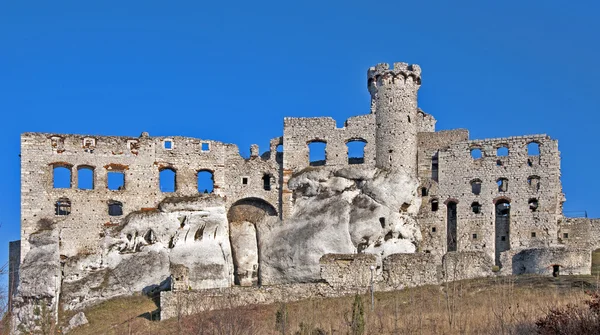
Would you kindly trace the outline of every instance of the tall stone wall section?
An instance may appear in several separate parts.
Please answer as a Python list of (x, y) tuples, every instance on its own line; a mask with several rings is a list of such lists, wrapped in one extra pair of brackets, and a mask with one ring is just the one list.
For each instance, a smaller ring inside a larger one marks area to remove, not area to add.
[[(276, 158), (276, 141), (272, 141), (271, 152), (261, 158), (256, 154), (248, 159), (241, 157), (236, 145), (183, 137), (151, 137), (144, 135), (138, 138), (120, 137), (24, 133), (21, 139), (21, 205), (22, 247), (21, 260), (29, 250), (27, 239), (29, 235), (39, 229), (40, 224), (49, 219), (60, 232), (61, 249), (60, 253), (65, 257), (99, 252), (100, 248), (98, 244), (106, 229), (119, 225), (127, 214), (145, 209), (154, 208), (167, 197), (182, 197), (198, 195), (197, 176), (198, 171), (209, 171), (213, 173), (215, 194), (225, 197), (228, 208), (240, 199), (253, 198), (262, 199), (276, 208), (279, 201), (280, 180), (279, 176), (280, 164)], [(71, 172), (71, 188), (53, 188), (53, 170), (55, 166), (67, 167)], [(173, 169), (176, 173), (175, 192), (162, 192), (159, 187), (159, 176), (162, 169)], [(78, 170), (81, 166), (93, 169), (94, 185), (92, 190), (78, 189)], [(107, 186), (107, 173), (113, 171), (124, 172), (125, 186), (120, 190), (109, 190)], [(56, 215), (55, 204), (60, 198), (67, 198), (71, 203), (70, 215)], [(111, 216), (108, 211), (108, 201), (122, 202), (123, 215)], [(265, 190), (263, 178), (266, 173), (272, 176), (270, 189)], [(84, 144), (93, 138), (92, 147)], [(167, 149), (166, 141), (170, 142), (171, 148)]]
[[(443, 255), (448, 249), (447, 240), (448, 204), (455, 203), (457, 212), (456, 219), (456, 237), (457, 251), (483, 251), (495, 257), (496, 237), (495, 227), (496, 211), (496, 203), (504, 201), (510, 203), (509, 231), (505, 239), (510, 249), (529, 247), (547, 246), (557, 243), (558, 221), (562, 212), (561, 205), (563, 198), (560, 180), (560, 156), (556, 141), (544, 135), (464, 141), (453, 144), (439, 151), (438, 183), (432, 183), (420, 214), (420, 222), (424, 240), (423, 245), (428, 251)], [(539, 143), (540, 154), (533, 156), (528, 154), (527, 147), (530, 142)], [(496, 156), (499, 147), (508, 147), (508, 156)], [(481, 158), (473, 159), (470, 152), (476, 148), (482, 151)], [(481, 182), (479, 195), (473, 192), (472, 182)], [(507, 189), (500, 189), (497, 182), (502, 178), (506, 179)], [(479, 213), (474, 213), (473, 206), (479, 204)], [(532, 210), (532, 201), (537, 201), (536, 209)], [(427, 157), (432, 151), (423, 150)], [(439, 208), (435, 209), (433, 202), (437, 202)], [(531, 183), (527, 181), (531, 178), (536, 179)]]

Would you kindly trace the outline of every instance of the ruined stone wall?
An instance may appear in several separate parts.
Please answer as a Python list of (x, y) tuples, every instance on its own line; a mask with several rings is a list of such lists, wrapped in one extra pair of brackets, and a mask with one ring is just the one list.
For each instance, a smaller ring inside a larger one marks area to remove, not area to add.
[(586, 248), (593, 251), (594, 250), (600, 248), (600, 219), (578, 218), (563, 218), (559, 221), (558, 242), (567, 246), (577, 248)]
[(526, 274), (552, 275), (555, 270), (556, 265), (560, 275), (589, 275), (591, 272), (591, 253), (589, 249), (584, 249), (561, 246), (554, 246), (552, 247), (521, 249), (514, 249), (501, 253), (502, 271), (503, 274), (511, 274), (515, 275)]
[[(138, 138), (101, 136), (59, 135), (36, 133), (24, 133), (21, 139), (21, 168), (22, 260), (29, 249), (27, 239), (30, 234), (38, 229), (41, 220), (47, 219), (55, 223), (60, 233), (61, 248), (60, 253), (66, 257), (84, 254), (97, 253), (99, 249), (98, 241), (108, 227), (119, 225), (124, 217), (129, 213), (155, 207), (167, 196), (185, 197), (199, 194), (197, 183), (197, 171), (209, 170), (213, 173), (215, 194), (226, 197), (227, 208), (241, 198), (261, 198), (276, 208), (279, 201), (280, 169), (275, 154), (269, 154), (262, 158), (254, 155), (248, 159), (241, 157), (236, 146), (219, 142), (182, 137), (149, 137), (146, 133)], [(53, 166), (63, 166), (71, 170), (71, 188), (53, 189)], [(162, 169), (173, 169), (176, 173), (176, 192), (162, 192), (159, 187), (159, 174)], [(78, 170), (81, 166), (93, 168), (94, 185), (92, 190), (78, 189)], [(125, 184), (122, 190), (109, 190), (107, 186), (107, 174), (111, 171), (124, 172)], [(67, 198), (71, 203), (70, 215), (56, 215), (55, 204), (60, 198)], [(108, 201), (122, 202), (123, 215), (109, 216)], [(272, 176), (270, 189), (265, 191), (263, 178), (266, 173)], [(277, 141), (272, 141), (273, 153)]]
[(394, 254), (387, 257), (383, 261), (383, 278), (385, 282), (390, 288), (395, 290), (415, 286), (433, 284), (437, 284), (439, 280), (438, 276), (440, 271), (441, 263), (440, 258), (430, 253), (417, 253), (415, 254)]
[(371, 254), (327, 254), (320, 258), (321, 278), (333, 287), (350, 289), (354, 287), (359, 288), (363, 288), (369, 286), (371, 279), (371, 275), (375, 281), (374, 275), (377, 264), (377, 259), (375, 255)]
[[(442, 253), (448, 250), (448, 204), (456, 203), (456, 245), (458, 251), (483, 251), (495, 258), (496, 245), (506, 242), (507, 248), (513, 249), (525, 247), (546, 246), (557, 243), (557, 223), (561, 215), (562, 191), (560, 181), (560, 157), (557, 142), (544, 135), (526, 136), (458, 142), (439, 152), (439, 183), (431, 188), (420, 214), (424, 239), (423, 245), (427, 248), (433, 248), (432, 252)], [(496, 204), (503, 201), (510, 202), (509, 234), (495, 234)], [(539, 155), (532, 156), (528, 154), (527, 147), (532, 141), (539, 144)], [(472, 183), (475, 181), (480, 181), (481, 185), (479, 194), (473, 194)], [(508, 156), (496, 156), (499, 146), (508, 148)], [(482, 157), (475, 159), (470, 155), (472, 149), (481, 149)], [(501, 190), (496, 182), (501, 178), (506, 178), (507, 188)], [(474, 213), (473, 206), (477, 202), (479, 206), (479, 213)], [(537, 206), (534, 211), (531, 204), (532, 200), (537, 200)], [(432, 202), (438, 202), (438, 209), (434, 211)], [(527, 181), (534, 178), (532, 183)]]
[[(418, 133), (418, 173), (421, 184), (418, 192), (422, 199), (421, 207), (419, 213), (418, 219), (420, 226), (423, 239), (421, 243), (421, 250), (430, 252), (440, 257), (446, 252), (446, 246), (444, 229), (445, 225), (445, 216), (439, 215), (439, 211), (431, 212), (431, 200), (435, 199), (439, 201), (438, 191), (439, 171), (439, 151), (447, 149), (452, 145), (461, 142), (468, 141), (469, 135), (468, 130), (462, 129), (451, 130), (428, 133)], [(437, 165), (433, 164), (437, 161)]]
[(292, 192), (288, 188), (288, 182), (294, 173), (310, 166), (309, 157), (309, 142), (326, 142), (326, 155), (325, 162), (318, 162), (324, 164), (326, 168), (337, 168), (360, 162), (349, 160), (347, 142), (356, 140), (364, 142), (364, 157), (361, 166), (374, 167), (375, 163), (375, 118), (373, 114), (369, 114), (349, 118), (343, 128), (337, 128), (335, 120), (329, 117), (317, 118), (284, 118), (284, 125), (283, 148), (284, 153), (283, 158), (282, 190), (281, 205), (282, 218), (288, 218), (292, 211)]

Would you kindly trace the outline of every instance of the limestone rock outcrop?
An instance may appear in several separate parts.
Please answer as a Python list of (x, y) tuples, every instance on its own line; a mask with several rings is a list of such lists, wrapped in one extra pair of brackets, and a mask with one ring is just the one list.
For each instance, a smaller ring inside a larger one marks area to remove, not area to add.
[(120, 295), (127, 295), (141, 292), (150, 293), (157, 290), (170, 289), (171, 266), (182, 266), (188, 270), (187, 289), (196, 289), (226, 287), (233, 285), (233, 266), (227, 221), (224, 204), (220, 198), (213, 196), (203, 196), (193, 198), (167, 199), (161, 203), (158, 210), (130, 214), (123, 225), (116, 228), (114, 232), (103, 239), (105, 254), (78, 257), (66, 260), (65, 265), (73, 275), (64, 277), (62, 299), (67, 309), (76, 309), (93, 302)]
[(261, 264), (260, 277), (263, 284), (319, 281), (320, 277), (319, 259), (326, 253), (348, 254), (364, 252), (377, 255), (379, 265), (382, 257), (395, 253), (414, 253), (421, 236), (414, 217), (421, 203), (416, 193), (418, 181), (405, 173), (380, 170), (348, 167), (337, 171), (319, 168), (308, 168), (293, 176), (288, 183), (294, 194), (294, 211), (291, 217), (280, 225), (268, 226), (259, 232)]

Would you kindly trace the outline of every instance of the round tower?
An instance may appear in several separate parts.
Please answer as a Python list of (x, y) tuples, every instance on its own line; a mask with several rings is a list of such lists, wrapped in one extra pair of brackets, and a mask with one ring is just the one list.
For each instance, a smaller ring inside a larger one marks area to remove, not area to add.
[(368, 69), (368, 88), (371, 95), (371, 112), (376, 114), (376, 167), (383, 169), (402, 169), (416, 176), (417, 168), (417, 95), (421, 82), (421, 69), (417, 64), (411, 65), (404, 63), (395, 63), (392, 70), (387, 63), (382, 63)]

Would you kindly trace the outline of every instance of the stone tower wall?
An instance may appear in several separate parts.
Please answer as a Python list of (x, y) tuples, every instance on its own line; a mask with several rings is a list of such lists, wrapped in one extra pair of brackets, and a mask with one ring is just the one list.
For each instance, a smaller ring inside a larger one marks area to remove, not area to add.
[(368, 74), (368, 87), (372, 97), (372, 104), (376, 118), (376, 164), (378, 168), (387, 169), (402, 169), (416, 175), (417, 169), (417, 136), (418, 128), (417, 121), (418, 117), (417, 98), (417, 93), (421, 83), (421, 68), (417, 65), (409, 65), (405, 63), (395, 63), (394, 68), (390, 69), (388, 64), (383, 63), (369, 69)]

